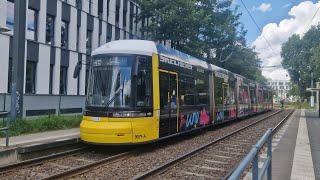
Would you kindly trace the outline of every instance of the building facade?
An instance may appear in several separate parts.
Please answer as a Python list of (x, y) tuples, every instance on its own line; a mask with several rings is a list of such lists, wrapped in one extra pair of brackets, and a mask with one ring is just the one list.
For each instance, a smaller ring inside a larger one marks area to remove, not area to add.
[(281, 99), (286, 99), (291, 101), (292, 100), (291, 98), (293, 97), (289, 97), (288, 93), (292, 87), (292, 85), (290, 81), (288, 80), (273, 80), (269, 79), (267, 84), (272, 88), (275, 94), (275, 99), (274, 97), (275, 102), (277, 102)]
[[(30, 97), (30, 100), (42, 97), (42, 101), (46, 101), (45, 98), (49, 99), (59, 95), (81, 97), (83, 101), (86, 91), (86, 83), (89, 73), (88, 66), (83, 66), (78, 80), (73, 78), (73, 74), (74, 68), (79, 60), (88, 60), (92, 51), (102, 45), (110, 41), (122, 39), (140, 39), (142, 36), (140, 30), (142, 23), (137, 21), (137, 15), (140, 11), (137, 5), (134, 1), (126, 0), (27, 0), (26, 31), (26, 37), (25, 44), (26, 48), (25, 61), (25, 78), (24, 89), (26, 100)], [(0, 94), (6, 94), (10, 95), (11, 87), (12, 49), (14, 19), (14, 0), (0, 0), (0, 26), (12, 29), (12, 31), (5, 33), (0, 33), (0, 52), (1, 56), (0, 77)], [(29, 110), (43, 110), (41, 103), (35, 106), (25, 106), (24, 116), (27, 116)], [(8, 107), (9, 99), (2, 104), (0, 102), (0, 109), (4, 106)], [(55, 108), (47, 106), (45, 110), (51, 110)], [(73, 101), (80, 108), (79, 104), (83, 102)], [(72, 103), (65, 103), (72, 107)]]

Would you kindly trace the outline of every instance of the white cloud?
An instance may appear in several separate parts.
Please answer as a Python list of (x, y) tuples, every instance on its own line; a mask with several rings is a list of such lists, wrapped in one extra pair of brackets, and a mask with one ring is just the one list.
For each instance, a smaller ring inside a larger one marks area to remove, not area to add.
[(282, 8), (286, 8), (291, 6), (292, 4), (293, 3), (289, 3), (284, 5), (283, 4)]
[[(290, 16), (290, 18), (282, 20), (279, 24), (274, 23), (270, 23), (264, 26), (262, 30), (264, 35), (276, 53), (273, 52), (264, 39), (261, 34), (252, 44), (252, 46), (255, 46), (260, 58), (263, 62), (262, 66), (268, 66), (281, 65), (282, 60), (280, 55), (281, 49), (281, 45), (287, 41), (289, 37), (294, 34), (298, 34), (302, 35), (313, 25), (317, 25), (320, 21), (320, 15), (315, 16), (310, 26), (308, 26), (313, 16), (317, 9), (320, 5), (320, 1), (315, 4), (310, 1), (305, 1), (296, 6), (292, 7), (288, 13)], [(263, 73), (267, 78), (280, 79), (289, 79), (286, 76), (287, 72), (283, 69), (279, 68), (264, 68)]]
[(262, 12), (267, 12), (272, 10), (271, 4), (269, 3), (263, 3), (258, 7), (253, 6), (252, 10), (254, 11), (258, 10)]

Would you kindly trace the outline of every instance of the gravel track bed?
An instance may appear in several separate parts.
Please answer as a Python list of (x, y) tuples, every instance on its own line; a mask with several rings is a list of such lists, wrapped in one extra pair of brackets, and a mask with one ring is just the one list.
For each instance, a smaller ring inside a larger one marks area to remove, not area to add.
[(177, 138), (172, 140), (170, 139), (163, 142), (156, 143), (152, 144), (150, 148), (145, 148), (145, 151), (140, 152), (135, 155), (124, 160), (110, 163), (91, 170), (88, 172), (75, 176), (70, 179), (113, 179), (117, 177), (116, 179), (130, 179), (138, 174), (149, 170), (166, 162), (174, 159), (179, 156), (184, 154), (211, 141), (219, 138), (233, 131), (251, 123), (275, 112), (276, 111), (272, 111), (264, 114), (249, 118), (249, 119), (232, 124), (212, 131), (204, 131), (200, 133), (189, 135), (189, 137), (182, 139)]
[[(289, 111), (284, 111), (277, 115), (253, 127), (247, 129), (240, 133), (238, 133), (234, 136), (220, 142), (215, 145), (209, 147), (195, 155), (175, 165), (175, 168), (171, 167), (166, 171), (161, 174), (150, 178), (151, 179), (213, 179), (217, 178), (221, 179), (246, 155), (251, 148), (260, 138), (263, 134), (267, 128), (274, 127), (287, 115)], [(247, 144), (240, 146), (230, 146), (227, 144), (232, 144), (235, 142), (239, 142), (239, 139)], [(208, 163), (208, 161), (212, 161), (215, 163)], [(229, 158), (224, 158), (223, 156), (227, 156)], [(222, 163), (216, 163), (216, 161), (220, 162)], [(227, 161), (227, 164), (223, 163)], [(179, 169), (182, 170), (184, 171), (179, 171)]]
[(105, 154), (101, 154), (96, 152), (88, 152), (86, 151), (78, 154), (70, 155), (47, 161), (43, 163), (35, 165), (29, 167), (25, 167), (8, 172), (2, 173), (0, 173), (0, 180), (19, 179), (38, 179), (46, 177), (50, 175), (52, 175), (63, 172), (72, 168), (81, 166), (100, 160), (109, 156), (109, 155)]

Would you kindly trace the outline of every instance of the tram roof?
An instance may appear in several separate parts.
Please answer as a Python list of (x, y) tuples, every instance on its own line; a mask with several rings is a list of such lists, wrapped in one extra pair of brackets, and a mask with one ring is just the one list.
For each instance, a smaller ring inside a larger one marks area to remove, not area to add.
[(128, 54), (145, 55), (152, 56), (153, 53), (166, 56), (170, 58), (176, 59), (190, 64), (194, 66), (204, 68), (208, 70), (222, 72), (227, 74), (230, 76), (239, 77), (250, 81), (254, 83), (257, 83), (240, 75), (234, 73), (230, 71), (211, 64), (184, 53), (166, 46), (162, 44), (151, 41), (143, 40), (118, 40), (116, 41), (112, 41), (103, 45), (97, 49), (92, 52), (92, 55), (105, 54)]

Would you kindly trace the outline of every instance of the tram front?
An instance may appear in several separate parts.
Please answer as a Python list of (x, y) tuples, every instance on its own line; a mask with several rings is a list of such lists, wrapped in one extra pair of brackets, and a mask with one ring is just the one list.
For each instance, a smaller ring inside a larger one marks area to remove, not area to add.
[(131, 54), (107, 53), (97, 54), (95, 54), (91, 57), (85, 109), (83, 113), (83, 118), (80, 127), (80, 137), (84, 142), (103, 144), (126, 144), (150, 141), (154, 140), (158, 138), (158, 127), (159, 122), (154, 114), (153, 103), (152, 56)]

